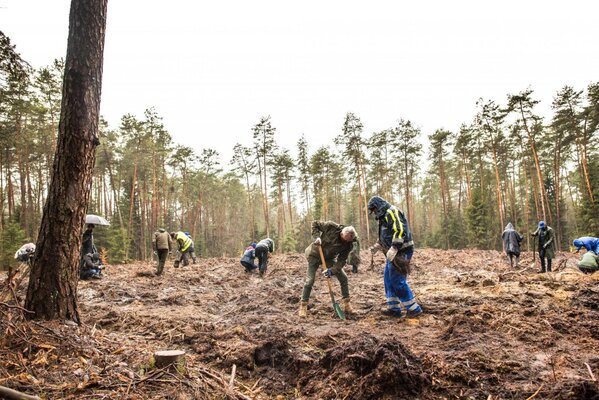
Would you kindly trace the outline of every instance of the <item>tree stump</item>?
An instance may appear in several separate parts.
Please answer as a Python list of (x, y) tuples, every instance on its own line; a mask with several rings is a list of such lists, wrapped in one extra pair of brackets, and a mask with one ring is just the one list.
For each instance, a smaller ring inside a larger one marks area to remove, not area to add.
[(164, 350), (155, 352), (153, 356), (154, 358), (156, 368), (162, 368), (170, 365), (179, 366), (183, 366), (185, 362), (185, 351), (181, 350)]

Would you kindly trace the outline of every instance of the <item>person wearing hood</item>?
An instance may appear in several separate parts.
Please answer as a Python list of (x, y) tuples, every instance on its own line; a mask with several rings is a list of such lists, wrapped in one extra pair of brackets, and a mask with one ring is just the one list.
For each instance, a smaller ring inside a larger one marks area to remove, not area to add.
[(251, 272), (257, 268), (254, 261), (256, 256), (255, 251), (257, 243), (253, 242), (246, 248), (244, 252), (240, 261), (241, 265), (245, 268), (245, 272)]
[(21, 262), (26, 263), (30, 262), (33, 257), (35, 252), (36, 246), (34, 243), (26, 243), (17, 250), (14, 257), (17, 261)]
[[(378, 241), (387, 258), (384, 275), (384, 282), (388, 308), (385, 313), (399, 317), (404, 316), (410, 318), (419, 316), (422, 312), (422, 308), (417, 302), (407, 280), (410, 262), (414, 249), (414, 245), (406, 217), (403, 212), (380, 197), (375, 195), (368, 202), (368, 211), (374, 214), (379, 223), (378, 230)], [(402, 308), (405, 308), (405, 313), (402, 313)]]
[(576, 249), (577, 254), (583, 246), (587, 251), (592, 251), (595, 255), (599, 255), (599, 239), (594, 237), (582, 237), (573, 240), (573, 245)]
[(515, 258), (515, 267), (518, 267), (519, 260), (520, 254), (520, 244), (523, 240), (523, 236), (515, 230), (511, 222), (506, 225), (506, 226), (502, 234), (502, 238), (504, 250), (508, 257), (511, 267), (514, 267), (514, 256)]
[(168, 254), (172, 252), (172, 242), (171, 237), (167, 231), (163, 228), (159, 228), (154, 234), (152, 242), (152, 246), (154, 254), (158, 256), (158, 262), (156, 275), (162, 275)]
[(534, 237), (538, 237), (538, 251), (541, 264), (541, 269), (540, 273), (551, 272), (551, 266), (552, 260), (555, 256), (555, 235), (553, 229), (546, 225), (545, 221), (539, 221), (537, 230), (530, 234)]
[(353, 226), (344, 226), (331, 221), (313, 221), (312, 226), (312, 234), (313, 242), (306, 248), (305, 253), (308, 264), (307, 277), (303, 289), (298, 316), (306, 318), (308, 310), (308, 303), (312, 289), (315, 280), (316, 272), (322, 263), (320, 255), (320, 250), (322, 250), (325, 262), (328, 267), (323, 274), (328, 278), (334, 275), (339, 281), (341, 287), (343, 312), (350, 315), (353, 311), (350, 304), (350, 298), (348, 278), (343, 269), (356, 241), (357, 234)]
[(271, 238), (267, 238), (258, 242), (254, 251), (254, 255), (258, 258), (258, 267), (260, 276), (264, 275), (267, 269), (268, 261), (270, 254), (274, 252), (274, 242)]

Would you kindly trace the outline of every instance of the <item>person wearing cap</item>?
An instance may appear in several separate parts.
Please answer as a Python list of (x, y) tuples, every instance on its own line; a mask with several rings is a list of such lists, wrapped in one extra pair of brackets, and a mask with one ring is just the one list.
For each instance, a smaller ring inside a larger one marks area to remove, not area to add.
[(410, 263), (414, 249), (414, 244), (405, 213), (378, 196), (373, 196), (368, 203), (368, 211), (374, 214), (379, 223), (378, 231), (379, 237), (378, 243), (385, 253), (387, 259), (384, 274), (384, 280), (387, 308), (384, 313), (392, 316), (412, 318), (418, 317), (423, 311), (409, 285), (407, 279), (410, 269)]
[(546, 225), (545, 221), (539, 221), (537, 230), (530, 235), (534, 237), (538, 237), (538, 251), (541, 264), (541, 269), (540, 273), (551, 272), (551, 266), (552, 260), (555, 256), (555, 235), (553, 229)]

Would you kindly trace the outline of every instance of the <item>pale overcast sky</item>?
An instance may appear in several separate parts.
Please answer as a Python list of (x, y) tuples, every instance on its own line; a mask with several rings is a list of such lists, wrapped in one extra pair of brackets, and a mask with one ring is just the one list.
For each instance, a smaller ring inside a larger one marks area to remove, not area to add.
[[(557, 90), (566, 84), (582, 89), (599, 78), (599, 1), (457, 1), (340, 1), (255, 1), (109, 0), (101, 112), (114, 128), (125, 112), (142, 117), (144, 109), (154, 106), (176, 142), (193, 147), (198, 152), (208, 147), (218, 150), (226, 163), (236, 142), (251, 144), (251, 128), (264, 115), (271, 115), (279, 143), (295, 152), (296, 142), (304, 132), (313, 152), (319, 145), (328, 144), (340, 133), (345, 114), (351, 110), (361, 118), (367, 135), (395, 125), (399, 118), (410, 119), (427, 135), (439, 128), (457, 130), (462, 122), (471, 122), (479, 96), (503, 104), (507, 95), (532, 87), (542, 104), (537, 111), (548, 116), (550, 103)], [(0, 0), (0, 29), (9, 36), (23, 57), (37, 68), (66, 55), (69, 0)]]

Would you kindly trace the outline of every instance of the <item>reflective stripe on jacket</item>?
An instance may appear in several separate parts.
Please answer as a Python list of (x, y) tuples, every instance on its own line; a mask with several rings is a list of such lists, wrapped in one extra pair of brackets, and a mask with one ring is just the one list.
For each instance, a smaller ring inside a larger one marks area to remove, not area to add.
[(192, 244), (192, 240), (183, 232), (179, 231), (176, 236), (176, 240), (179, 246), (179, 251), (184, 252), (189, 249)]

